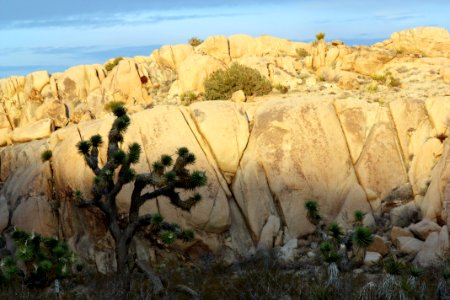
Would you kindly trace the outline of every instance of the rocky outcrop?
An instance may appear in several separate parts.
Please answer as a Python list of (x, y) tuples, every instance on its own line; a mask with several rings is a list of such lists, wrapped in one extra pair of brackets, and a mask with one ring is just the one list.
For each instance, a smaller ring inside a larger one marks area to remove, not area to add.
[[(163, 198), (145, 205), (140, 213), (159, 211), (168, 220), (196, 230), (199, 243), (214, 251), (229, 246), (243, 256), (255, 246), (269, 248), (283, 244), (283, 240), (299, 238), (312, 232), (315, 228), (307, 221), (304, 200), (314, 199), (319, 202), (325, 221), (336, 220), (345, 226), (349, 225), (354, 211), (359, 210), (369, 213), (378, 213), (380, 200), (387, 195), (395, 199), (392, 189), (408, 181), (407, 166), (399, 142), (402, 130), (398, 118), (392, 118), (392, 109), (351, 101), (299, 98), (263, 102), (256, 107), (245, 103), (241, 104), (225, 101), (196, 103), (189, 107), (159, 106), (132, 115), (132, 124), (127, 132), (123, 146), (131, 142), (138, 142), (143, 146), (144, 154), (135, 169), (139, 172), (148, 171), (152, 162), (163, 153), (172, 153), (179, 146), (187, 146), (198, 158), (195, 167), (207, 171), (209, 185), (200, 191), (205, 199), (189, 213), (174, 209)], [(0, 193), (0, 209), (3, 229), (13, 226), (46, 234), (59, 234), (70, 240), (74, 248), (85, 254), (81, 243), (86, 243), (99, 251), (110, 251), (111, 245), (98, 212), (80, 209), (75, 206), (71, 195), (77, 190), (88, 196), (93, 176), (74, 147), (79, 140), (98, 133), (106, 137), (113, 119), (108, 117), (67, 127), (53, 132), (49, 138), (1, 148), (0, 154), (2, 189)], [(447, 201), (445, 189), (449, 184), (446, 160), (450, 154), (447, 146), (432, 173), (426, 173), (432, 184), (420, 204), (425, 215), (438, 222), (444, 219), (443, 202)], [(127, 184), (119, 196), (119, 208), (124, 214), (127, 210), (132, 186)], [(47, 147), (53, 151), (54, 157), (50, 165), (41, 163), (39, 155)], [(419, 224), (410, 228), (424, 239)], [(105, 161), (105, 151), (102, 147), (99, 161)], [(400, 244), (406, 252), (410, 251), (403, 239)], [(29, 216), (39, 211), (39, 219)]]
[[(382, 215), (386, 206), (402, 204), (394, 213), (393, 224), (413, 223), (405, 212), (413, 210), (432, 222), (432, 230), (421, 230), (422, 222), (411, 226), (411, 231), (394, 227), (390, 239), (402, 253), (418, 254), (418, 262), (439, 254), (429, 250), (439, 243), (445, 246), (445, 226), (450, 215), (450, 161), (449, 132), (450, 98), (440, 70), (450, 62), (447, 58), (417, 58), (415, 53), (399, 54), (392, 45), (405, 43), (429, 52), (429, 56), (440, 56), (445, 48), (445, 33), (433, 44), (426, 46), (417, 30), (413, 34), (416, 47), (403, 32), (388, 42), (370, 47), (348, 47), (340, 43), (317, 42), (311, 45), (266, 36), (255, 38), (243, 35), (211, 37), (199, 46), (179, 45), (162, 47), (149, 57), (124, 58), (110, 72), (100, 65), (74, 67), (62, 73), (35, 72), (24, 77), (0, 79), (0, 232), (7, 232), (14, 226), (48, 235), (57, 235), (66, 239), (79, 254), (97, 264), (103, 270), (111, 256), (112, 243), (99, 212), (76, 208), (72, 195), (76, 189), (89, 196), (93, 175), (75, 149), (76, 142), (97, 133), (106, 137), (113, 119), (108, 110), (110, 101), (124, 101), (133, 118), (122, 147), (136, 141), (143, 146), (143, 154), (135, 169), (139, 172), (149, 171), (153, 162), (163, 153), (173, 153), (179, 146), (186, 146), (198, 156), (195, 167), (207, 171), (209, 184), (200, 190), (204, 200), (189, 213), (174, 209), (163, 197), (145, 205), (140, 213), (159, 212), (168, 220), (196, 230), (197, 241), (182, 247), (213, 250), (232, 250), (236, 255), (246, 256), (257, 248), (271, 248), (286, 245), (283, 254), (289, 261), (297, 240), (314, 231), (306, 216), (304, 201), (311, 199), (318, 200), (325, 223), (334, 220), (349, 228), (355, 209), (368, 213), (367, 221), (373, 220), (372, 214)], [(202, 93), (204, 79), (217, 69), (225, 68), (234, 61), (257, 69), (272, 82), (302, 93), (282, 95), (276, 92), (256, 101), (241, 94), (232, 101), (203, 101), (186, 106), (156, 105), (178, 97), (181, 92)], [(118, 197), (121, 212), (126, 213), (132, 186), (127, 184)], [(388, 87), (385, 78), (390, 76), (403, 76), (405, 92), (398, 87)], [(52, 149), (54, 157), (51, 163), (41, 163), (40, 154), (44, 149)], [(383, 238), (378, 236), (374, 251), (385, 255), (387, 247)], [(431, 92), (425, 84), (415, 91), (415, 85), (428, 81), (437, 87)], [(375, 83), (382, 93), (362, 90)], [(101, 148), (100, 162), (105, 162), (105, 150)], [(375, 73), (379, 74), (375, 80), (370, 77)], [(417, 65), (425, 71), (416, 70)], [(414, 238), (413, 233), (424, 242)]]
[(447, 29), (434, 27), (419, 27), (415, 28), (393, 33), (390, 39), (380, 44), (383, 46), (398, 51), (419, 54), (431, 57), (443, 57), (450, 58), (450, 35)]

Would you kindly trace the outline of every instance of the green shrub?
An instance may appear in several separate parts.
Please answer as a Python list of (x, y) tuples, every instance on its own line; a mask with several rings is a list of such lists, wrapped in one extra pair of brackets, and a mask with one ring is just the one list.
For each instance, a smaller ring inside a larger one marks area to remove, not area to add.
[(370, 77), (374, 80), (382, 84), (384, 84), (385, 83), (387, 79), (386, 80), (386, 75), (380, 74), (374, 74)]
[[(16, 260), (21, 261), (25, 269), (25, 283), (31, 287), (45, 287), (50, 285), (56, 278), (64, 278), (70, 274), (71, 267), (75, 260), (75, 256), (68, 246), (66, 242), (52, 237), (44, 237), (35, 233), (30, 234), (17, 229), (11, 234), (14, 241), (16, 248), (15, 256)], [(10, 281), (19, 273), (16, 265), (16, 261), (11, 257), (5, 257), (0, 264), (0, 281)]]
[(191, 37), (193, 38), (190, 38), (188, 42), (191, 46), (195, 47), (198, 46), (204, 42), (204, 41), (196, 37)]
[(303, 58), (310, 55), (305, 49), (301, 48), (297, 48), (296, 51), (297, 57), (299, 58)]
[(185, 92), (187, 93), (182, 93), (180, 96), (180, 102), (184, 105), (189, 105), (194, 102), (198, 100), (198, 96), (193, 92)]
[(324, 39), (325, 38), (325, 34), (324, 32), (320, 32), (316, 34), (316, 40), (319, 41)]
[(273, 87), (281, 93), (281, 94), (285, 94), (288, 93), (289, 89), (289, 88), (290, 87), (286, 86), (280, 84), (278, 84)]
[(119, 57), (115, 58), (112, 62), (110, 62), (105, 65), (105, 69), (109, 72), (112, 70), (113, 70), (114, 67), (118, 65), (121, 60), (123, 60), (123, 57)]
[(388, 83), (390, 87), (400, 87), (401, 85), (401, 83), (399, 79), (392, 76), (390, 76), (389, 81), (389, 83)]
[(208, 100), (225, 100), (230, 99), (233, 93), (239, 90), (243, 90), (246, 96), (258, 96), (265, 95), (271, 92), (272, 88), (271, 83), (256, 70), (236, 63), (234, 63), (227, 69), (223, 70), (219, 70), (213, 73), (204, 81), (205, 93), (205, 98)]

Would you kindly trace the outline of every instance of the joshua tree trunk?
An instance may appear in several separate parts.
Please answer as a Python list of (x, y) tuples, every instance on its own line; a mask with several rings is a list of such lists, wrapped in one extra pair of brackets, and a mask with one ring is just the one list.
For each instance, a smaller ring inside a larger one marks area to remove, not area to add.
[(116, 255), (117, 269), (117, 273), (123, 275), (127, 275), (129, 272), (128, 256), (129, 244), (127, 244), (125, 238), (124, 240), (123, 238), (116, 241), (116, 245), (115, 249)]

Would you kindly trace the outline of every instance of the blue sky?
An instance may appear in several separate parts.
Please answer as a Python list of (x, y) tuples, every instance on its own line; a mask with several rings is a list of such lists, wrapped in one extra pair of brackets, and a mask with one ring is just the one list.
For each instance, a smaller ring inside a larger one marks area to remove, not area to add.
[(307, 41), (313, 38), (316, 32), (322, 31), (327, 33), (327, 39), (340, 39), (350, 44), (369, 44), (389, 37), (392, 32), (418, 26), (436, 26), (450, 28), (450, 0), (377, 0), (279, 0), (275, 1), (263, 0), (254, 1), (244, 0), (196, 0), (192, 1), (116, 0), (0, 0), (0, 78), (13, 75), (23, 75), (32, 71), (45, 69), (51, 72), (61, 71), (73, 65), (83, 64), (102, 63), (111, 57), (122, 56), (148, 55), (160, 45), (184, 43), (192, 36), (203, 38), (212, 35), (228, 35), (243, 33), (255, 36), (267, 34), (299, 41)]

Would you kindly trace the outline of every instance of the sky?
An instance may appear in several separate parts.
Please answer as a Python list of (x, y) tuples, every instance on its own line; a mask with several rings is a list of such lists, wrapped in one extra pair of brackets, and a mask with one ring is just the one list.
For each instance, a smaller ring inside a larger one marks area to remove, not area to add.
[(419, 26), (436, 26), (450, 29), (450, 0), (278, 0), (274, 1), (268, 0), (168, 0), (162, 1), (146, 0), (0, 0), (0, 78), (15, 75), (22, 75), (39, 70), (47, 70), (51, 73), (60, 72), (74, 65), (85, 64), (103, 63), (110, 58), (120, 56), (150, 55), (152, 51), (166, 44), (186, 43), (188, 39), (194, 36), (204, 39), (212, 35), (231, 35), (241, 33), (256, 36), (267, 34), (297, 41), (311, 41), (317, 32), (325, 32), (328, 40), (339, 39), (351, 45), (358, 44), (371, 44), (389, 38), (390, 34), (396, 31)]

